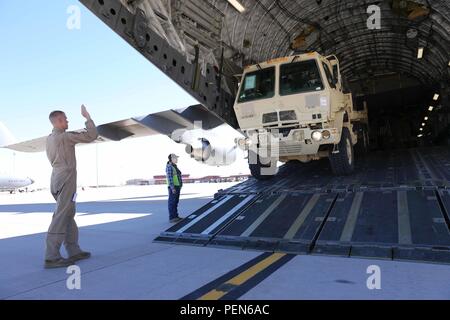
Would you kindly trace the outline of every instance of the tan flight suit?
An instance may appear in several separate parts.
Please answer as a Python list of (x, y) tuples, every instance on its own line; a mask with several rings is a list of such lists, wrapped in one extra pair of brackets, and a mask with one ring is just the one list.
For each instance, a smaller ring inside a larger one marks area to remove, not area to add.
[(45, 260), (53, 260), (61, 258), (60, 252), (60, 248), (63, 242), (67, 252), (70, 257), (81, 252), (78, 242), (78, 228), (74, 219), (76, 211), (75, 196), (77, 188), (77, 179), (75, 149), (76, 143), (88, 143), (94, 141), (98, 135), (95, 123), (91, 120), (86, 122), (86, 131), (80, 133), (76, 132), (68, 132), (55, 128), (47, 139), (46, 148), (47, 156), (53, 168), (51, 179), (51, 192), (56, 202), (56, 208), (47, 235)]

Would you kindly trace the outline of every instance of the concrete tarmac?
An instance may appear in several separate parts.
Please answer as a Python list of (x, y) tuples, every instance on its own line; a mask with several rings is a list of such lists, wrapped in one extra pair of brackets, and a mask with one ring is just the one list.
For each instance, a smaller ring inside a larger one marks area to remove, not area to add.
[[(153, 243), (155, 237), (170, 226), (168, 220), (166, 186), (130, 186), (125, 187), (79, 190), (76, 220), (80, 228), (80, 243), (82, 248), (92, 252), (92, 258), (77, 263), (81, 270), (80, 289), (69, 289), (66, 282), (70, 276), (64, 268), (47, 270), (43, 268), (45, 234), (51, 219), (54, 203), (48, 191), (17, 194), (0, 193), (0, 299), (179, 299), (194, 292), (213, 291), (219, 278), (238, 274), (237, 279), (251, 271), (260, 274), (260, 280), (247, 282), (235, 290), (234, 296), (238, 299), (450, 299), (450, 266), (445, 265), (307, 255), (291, 257), (274, 268), (261, 267), (261, 252)], [(217, 190), (233, 184), (198, 184), (184, 185), (180, 203), (180, 215), (185, 216), (210, 201)]]

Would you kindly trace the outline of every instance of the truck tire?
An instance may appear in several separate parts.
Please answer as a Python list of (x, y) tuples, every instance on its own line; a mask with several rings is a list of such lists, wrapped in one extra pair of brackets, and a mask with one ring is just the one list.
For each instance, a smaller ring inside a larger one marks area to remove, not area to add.
[(364, 125), (357, 129), (358, 142), (355, 146), (355, 153), (358, 155), (365, 155), (370, 151), (368, 130), (365, 125)]
[(260, 158), (261, 157), (257, 156), (257, 163), (255, 164), (250, 164), (249, 162), (249, 168), (252, 176), (258, 180), (264, 181), (265, 180), (269, 180), (273, 178), (277, 173), (277, 169), (276, 168), (271, 170), (270, 174), (269, 175), (266, 171), (263, 175), (261, 170), (265, 169), (269, 169), (272, 167), (270, 166), (264, 165), (260, 162)]
[(336, 149), (337, 153), (331, 152), (329, 158), (332, 170), (335, 175), (347, 175), (351, 174), (354, 170), (354, 153), (353, 146), (351, 140), (351, 136), (348, 128), (344, 127), (342, 133), (341, 139)]

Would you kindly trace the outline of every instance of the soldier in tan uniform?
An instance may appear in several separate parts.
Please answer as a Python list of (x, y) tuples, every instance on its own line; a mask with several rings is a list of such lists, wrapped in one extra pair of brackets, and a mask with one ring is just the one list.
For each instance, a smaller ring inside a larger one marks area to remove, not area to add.
[[(56, 208), (48, 232), (46, 242), (45, 267), (50, 268), (66, 267), (78, 260), (85, 259), (90, 257), (90, 253), (82, 251), (78, 244), (78, 228), (75, 221), (77, 180), (75, 149), (75, 144), (93, 142), (98, 136), (96, 127), (84, 105), (81, 106), (81, 115), (86, 118), (86, 131), (82, 132), (74, 132), (66, 131), (68, 128), (68, 122), (65, 113), (61, 111), (54, 111), (50, 114), (49, 119), (53, 126), (53, 132), (48, 136), (46, 147), (47, 156), (53, 168), (51, 179), (51, 192), (56, 202)], [(60, 249), (63, 242), (69, 257), (68, 259), (63, 258), (60, 253)]]

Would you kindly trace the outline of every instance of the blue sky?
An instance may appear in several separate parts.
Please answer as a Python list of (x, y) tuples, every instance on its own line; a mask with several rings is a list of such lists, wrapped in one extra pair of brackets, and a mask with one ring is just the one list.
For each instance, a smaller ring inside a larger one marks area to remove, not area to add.
[[(66, 111), (74, 128), (82, 126), (82, 119), (78, 119), (78, 110), (81, 103), (86, 103), (99, 123), (153, 112), (169, 107), (183, 107), (196, 102), (192, 98), (158, 70), (142, 56), (111, 30), (80, 3), (76, 1), (56, 0), (39, 1), (35, 0), (28, 0), (25, 6), (15, 1), (0, 1), (0, 35), (2, 42), (0, 53), (0, 85), (2, 98), (0, 102), (1, 118), (20, 140), (47, 133), (46, 127), (36, 125), (45, 122), (51, 109), (60, 108)], [(69, 15), (66, 9), (71, 5), (76, 5), (81, 8), (81, 28), (77, 30), (70, 30), (65, 26)]]
[[(84, 102), (97, 124), (142, 115), (172, 108), (181, 108), (197, 102), (129, 45), (80, 3), (73, 0), (27, 0), (25, 4), (15, 1), (0, 1), (0, 38), (2, 42), (0, 53), (0, 120), (11, 130), (18, 140), (22, 141), (47, 135), (51, 129), (48, 120), (48, 113), (55, 109), (65, 110), (70, 122), (70, 128), (77, 129), (83, 127), (84, 121), (79, 114), (80, 105)], [(99, 164), (105, 168), (113, 162), (121, 162), (118, 150), (124, 145), (128, 152), (136, 151), (136, 157), (145, 149), (159, 148), (162, 155), (154, 163), (158, 163), (164, 160), (167, 153), (173, 150), (182, 151), (181, 147), (165, 137), (141, 138), (138, 142), (102, 145), (99, 148), (107, 161)], [(13, 158), (11, 154), (1, 149), (0, 156), (3, 172), (12, 170), (12, 160), (16, 170), (31, 175), (36, 174), (30, 168), (31, 163), (42, 166), (43, 172), (49, 169), (44, 155), (17, 154)], [(138, 169), (146, 170), (145, 176), (162, 172), (161, 168), (150, 169), (134, 165), (129, 165), (133, 158), (122, 161), (121, 167), (122, 180), (139, 174)], [(66, 12), (70, 5), (77, 5), (81, 10), (81, 29), (69, 30), (66, 25), (70, 14)], [(185, 159), (194, 175), (200, 174), (205, 166), (196, 164), (186, 157)], [(80, 153), (86, 153), (87, 159), (91, 159), (93, 147), (82, 147)], [(241, 172), (245, 167), (241, 164), (237, 170), (219, 170), (221, 174)], [(84, 159), (84, 155), (79, 155), (79, 165)], [(129, 167), (135, 166), (134, 171), (127, 173)], [(111, 171), (117, 171), (119, 167), (111, 167)], [(105, 177), (112, 175), (105, 169)], [(46, 179), (45, 173), (41, 173), (42, 180)], [(86, 181), (92, 181), (86, 176)], [(210, 169), (206, 173), (213, 173)]]

